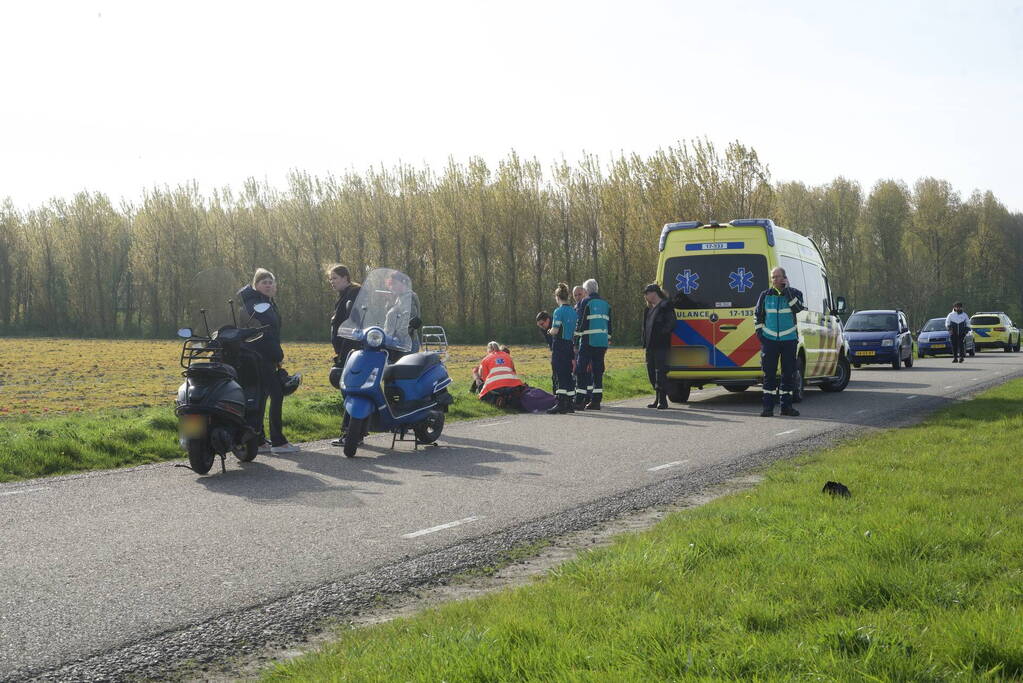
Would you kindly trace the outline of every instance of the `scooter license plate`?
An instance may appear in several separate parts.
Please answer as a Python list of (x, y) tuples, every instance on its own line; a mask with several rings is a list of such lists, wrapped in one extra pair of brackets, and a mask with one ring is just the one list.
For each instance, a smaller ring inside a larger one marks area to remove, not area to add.
[(205, 435), (207, 421), (205, 417), (200, 415), (188, 415), (182, 417), (179, 423), (179, 433), (184, 437), (190, 439), (199, 438)]

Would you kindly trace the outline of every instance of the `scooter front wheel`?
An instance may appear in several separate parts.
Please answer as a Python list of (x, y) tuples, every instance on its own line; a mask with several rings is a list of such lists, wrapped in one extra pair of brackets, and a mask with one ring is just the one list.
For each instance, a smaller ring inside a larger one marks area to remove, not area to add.
[(430, 444), (436, 442), (442, 432), (445, 420), (445, 414), (441, 411), (431, 411), (428, 417), (423, 421), (414, 426), (414, 432), (419, 443), (426, 444)]
[(215, 455), (209, 442), (207, 439), (189, 439), (186, 443), (186, 448), (190, 467), (195, 472), (202, 475), (207, 474), (214, 463)]
[(348, 426), (345, 432), (343, 450), (344, 455), (350, 458), (355, 456), (359, 444), (363, 437), (367, 427), (367, 418), (352, 418), (349, 422)]

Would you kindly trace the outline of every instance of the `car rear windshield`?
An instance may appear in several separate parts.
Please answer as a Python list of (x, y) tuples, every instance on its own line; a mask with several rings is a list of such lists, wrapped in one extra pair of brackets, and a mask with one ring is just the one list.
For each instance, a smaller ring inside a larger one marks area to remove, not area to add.
[(753, 308), (761, 291), (765, 290), (769, 285), (767, 274), (767, 258), (761, 254), (699, 254), (671, 258), (666, 261), (663, 288), (670, 296), (679, 295), (675, 302), (678, 309), (744, 308)]
[(944, 318), (936, 318), (928, 321), (921, 330), (923, 332), (942, 331), (946, 330)]
[(982, 315), (978, 315), (971, 318), (971, 324), (976, 325), (998, 325), (1002, 322), (998, 316)]
[(845, 331), (856, 332), (885, 331), (894, 331), (898, 329), (897, 318), (895, 314), (883, 313), (856, 313), (851, 316), (845, 326)]

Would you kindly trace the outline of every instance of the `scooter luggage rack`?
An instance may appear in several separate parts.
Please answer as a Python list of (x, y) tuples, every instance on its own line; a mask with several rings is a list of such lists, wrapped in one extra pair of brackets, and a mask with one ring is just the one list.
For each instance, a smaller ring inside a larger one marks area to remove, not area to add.
[(421, 344), (420, 351), (425, 352), (434, 352), (440, 354), (442, 361), (446, 362), (448, 359), (448, 342), (445, 330), (442, 326), (423, 326), (420, 331), (421, 337)]
[(222, 353), (223, 349), (218, 345), (210, 346), (211, 340), (204, 338), (191, 338), (184, 341), (180, 362), (182, 368), (189, 369), (193, 362), (217, 363), (222, 362)]

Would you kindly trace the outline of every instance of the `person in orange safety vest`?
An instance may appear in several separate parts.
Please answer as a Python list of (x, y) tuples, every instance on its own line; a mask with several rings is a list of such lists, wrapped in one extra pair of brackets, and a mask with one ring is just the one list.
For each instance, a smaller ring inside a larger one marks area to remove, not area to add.
[(504, 398), (514, 394), (517, 388), (524, 386), (524, 382), (517, 376), (514, 364), (510, 355), (500, 349), (500, 345), (495, 341), (490, 341), (487, 346), (487, 354), (482, 360), (480, 364), (473, 372), (474, 376), (481, 388), (478, 395), (479, 399), (493, 403), (497, 403), (500, 398)]

